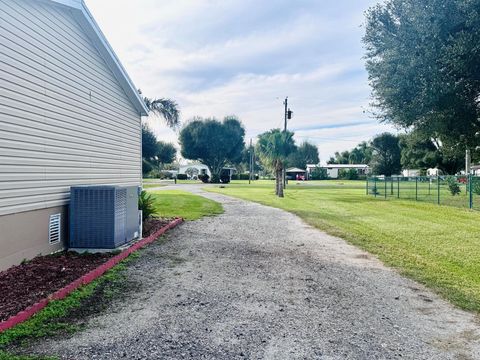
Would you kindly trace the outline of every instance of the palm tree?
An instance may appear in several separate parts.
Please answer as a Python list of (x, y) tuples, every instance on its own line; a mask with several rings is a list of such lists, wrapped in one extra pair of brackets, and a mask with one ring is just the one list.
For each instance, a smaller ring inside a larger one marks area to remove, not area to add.
[(295, 144), (293, 138), (293, 133), (288, 131), (283, 133), (280, 129), (273, 129), (258, 136), (258, 144), (257, 142), (258, 151), (263, 162), (274, 169), (276, 182), (276, 195), (280, 197), (284, 197), (283, 184), (283, 168), (287, 158), (295, 149)]
[[(143, 99), (148, 110), (156, 116), (163, 118), (168, 126), (173, 129), (179, 128), (180, 123), (180, 117), (179, 119), (180, 112), (177, 103), (173, 100), (165, 98), (149, 98), (143, 96)], [(138, 90), (141, 96), (142, 94), (141, 90)]]

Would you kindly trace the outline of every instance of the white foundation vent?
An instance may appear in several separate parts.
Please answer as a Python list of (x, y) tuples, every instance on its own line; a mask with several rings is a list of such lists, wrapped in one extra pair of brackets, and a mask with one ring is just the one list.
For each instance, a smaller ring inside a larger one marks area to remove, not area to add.
[(56, 244), (60, 242), (61, 240), (61, 214), (59, 213), (57, 214), (50, 215), (49, 228), (49, 243), (52, 244)]

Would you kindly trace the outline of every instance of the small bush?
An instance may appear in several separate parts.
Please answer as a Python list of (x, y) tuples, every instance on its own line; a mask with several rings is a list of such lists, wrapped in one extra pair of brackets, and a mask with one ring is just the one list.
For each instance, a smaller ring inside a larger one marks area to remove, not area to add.
[(472, 190), (474, 194), (479, 195), (480, 195), (480, 178), (472, 178)]
[(249, 174), (245, 174), (246, 173), (242, 174), (239, 174), (239, 180), (249, 180)]
[(204, 183), (208, 183), (209, 181), (209, 176), (206, 174), (200, 174), (199, 176), (198, 174), (198, 179)]
[(189, 177), (185, 174), (177, 174), (177, 179), (180, 180), (187, 180), (188, 178)]
[(216, 184), (220, 183), (220, 176), (217, 174), (213, 174), (211, 178), (211, 183), (216, 183)]
[(225, 173), (222, 173), (220, 177), (220, 181), (225, 184), (230, 183), (230, 175)]
[(173, 179), (174, 176), (173, 175), (171, 172), (164, 170), (163, 170), (159, 172), (159, 178), (162, 179)]
[(327, 169), (318, 167), (316, 167), (311, 171), (310, 175), (310, 179), (313, 180), (325, 180), (329, 178), (328, 175)]
[(451, 176), (447, 178), (447, 182), (448, 188), (452, 196), (456, 196), (456, 195), (460, 194), (461, 190), (457, 180), (454, 176)]
[(143, 190), (140, 195), (139, 198), (139, 202), (138, 207), (140, 208), (138, 209), (142, 211), (142, 220), (144, 221), (152, 216), (155, 212), (155, 203), (154, 199), (152, 195)]
[(355, 169), (340, 169), (338, 173), (338, 177), (339, 179), (348, 180), (357, 180), (359, 176), (358, 173), (359, 172)]
[(145, 178), (153, 169), (153, 166), (149, 162), (144, 159), (142, 159), (142, 173)]

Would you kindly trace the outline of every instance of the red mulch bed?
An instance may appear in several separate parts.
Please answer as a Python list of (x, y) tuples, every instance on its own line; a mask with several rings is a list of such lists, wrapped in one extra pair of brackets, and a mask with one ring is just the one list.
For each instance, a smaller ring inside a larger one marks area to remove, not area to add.
[(163, 227), (169, 224), (174, 219), (164, 218), (151, 218), (144, 221), (143, 226), (143, 237), (145, 238), (149, 236)]
[[(20, 265), (12, 267), (0, 273), (0, 322), (5, 320), (32, 305), (45, 298), (91, 271), (104, 263), (109, 259), (115, 255), (111, 253), (85, 254), (80, 254), (73, 252), (62, 252), (53, 255), (41, 256), (37, 257), (30, 261)], [(144, 224), (143, 237), (147, 237), (171, 222), (172, 219), (160, 218), (153, 218), (148, 220)]]
[(115, 254), (110, 253), (90, 254), (79, 254), (72, 252), (63, 252), (52, 255), (44, 256), (39, 256), (28, 262), (17, 266), (12, 267), (0, 273), (0, 321), (3, 321), (41, 300), (104, 263)]

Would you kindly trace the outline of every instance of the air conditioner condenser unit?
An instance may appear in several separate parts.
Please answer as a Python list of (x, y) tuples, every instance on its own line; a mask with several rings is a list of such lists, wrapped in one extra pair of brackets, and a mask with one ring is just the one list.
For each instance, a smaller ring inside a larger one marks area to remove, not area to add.
[(119, 186), (76, 186), (71, 188), (70, 201), (69, 248), (102, 249), (113, 249), (125, 244), (139, 236), (138, 186), (125, 187)]

